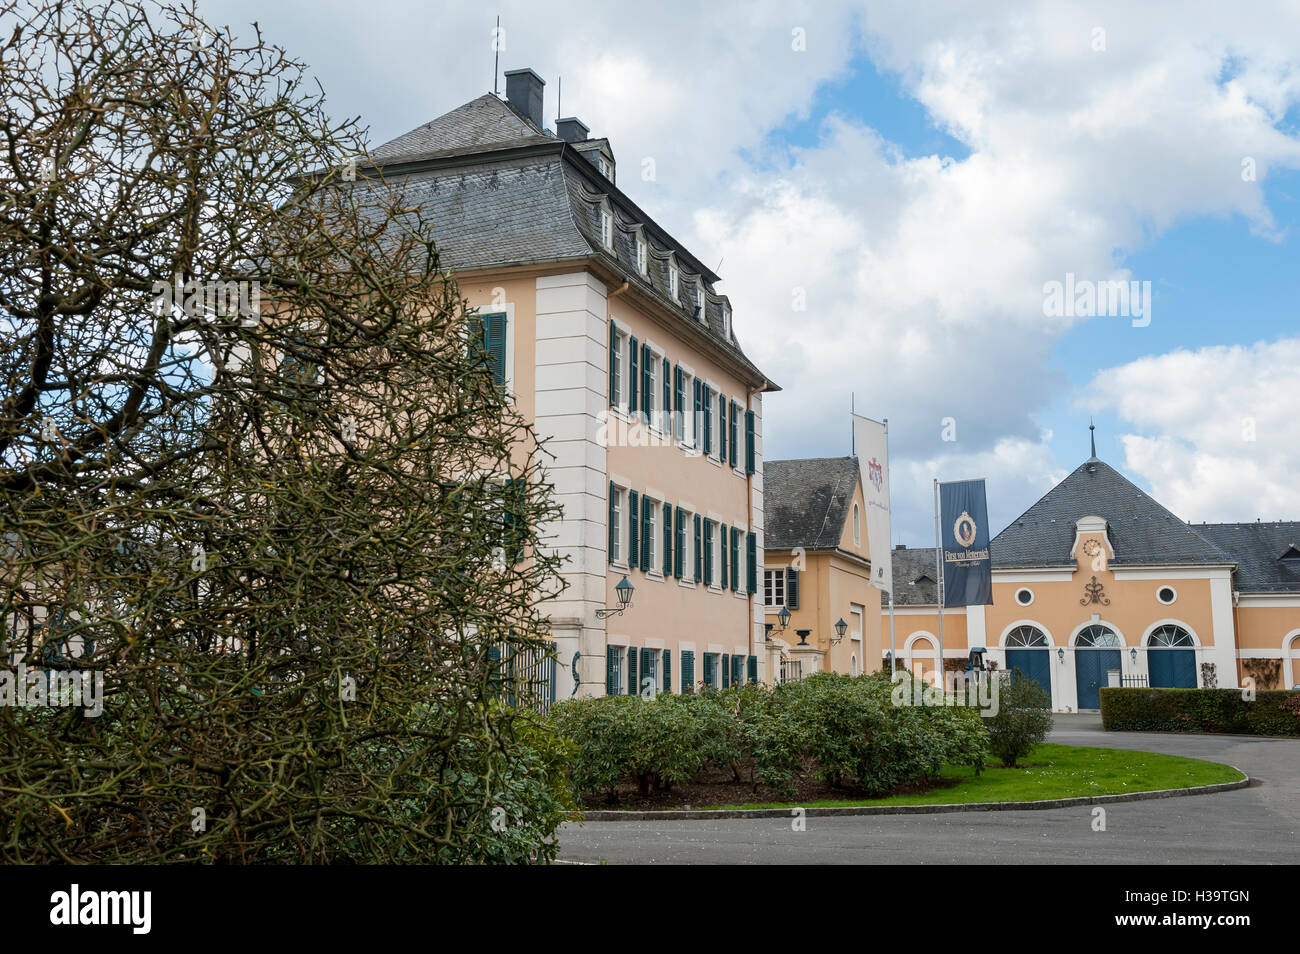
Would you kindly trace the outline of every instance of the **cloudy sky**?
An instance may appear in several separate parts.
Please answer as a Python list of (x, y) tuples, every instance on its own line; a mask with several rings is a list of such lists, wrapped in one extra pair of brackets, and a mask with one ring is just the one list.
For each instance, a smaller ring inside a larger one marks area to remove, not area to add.
[[(203, 15), (240, 33), (256, 18), (269, 38), (312, 66), (336, 117), (361, 117), (377, 145), (492, 88), (491, 32), (498, 12), (506, 32), (501, 70), (530, 66), (546, 79), (546, 116), (575, 115), (613, 142), (621, 188), (722, 275), (745, 350), (785, 390), (766, 401), (768, 458), (848, 454), (849, 408), (890, 421), (896, 543), (932, 542), (931, 480), (987, 477), (993, 529), (1000, 529), (1088, 455), (1088, 420), (1096, 418), (1098, 453), (1186, 520), (1300, 519), (1294, 476), (1300, 472), (1300, 5), (1291, 0), (1251, 5), (1171, 2), (1010, 3), (662, 2), (657, 4), (291, 0), (201, 0)], [(1150, 282), (1150, 319), (1046, 316), (1044, 285), (1076, 281)]]

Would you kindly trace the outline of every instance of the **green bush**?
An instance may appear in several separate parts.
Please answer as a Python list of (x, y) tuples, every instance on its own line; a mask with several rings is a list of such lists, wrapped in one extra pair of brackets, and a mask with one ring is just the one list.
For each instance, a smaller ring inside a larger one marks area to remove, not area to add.
[(1277, 736), (1300, 736), (1300, 692), (1281, 690), (1258, 691), (1254, 700), (1247, 701), (1240, 689), (1168, 689), (1104, 687), (1100, 692), (1103, 729), (1111, 731), (1153, 731), (1218, 733)]
[(1053, 725), (1050, 694), (1036, 681), (1026, 677), (1017, 669), (1003, 677), (998, 681), (997, 712), (983, 720), (989, 737), (991, 750), (1006, 767), (1015, 767), (1019, 759), (1026, 757), (1034, 746), (1044, 741)]
[(664, 693), (652, 700), (637, 700), (638, 704), (625, 708), (630, 713), (632, 742), (629, 766), (641, 795), (670, 788), (673, 784), (687, 784), (697, 776), (703, 758), (701, 752), (701, 728), (694, 716), (689, 698)]
[(632, 707), (641, 705), (637, 697), (612, 696), (608, 697), (592, 697), (560, 701), (551, 708), (550, 718), (555, 728), (575, 745), (572, 779), (573, 787), (581, 793), (604, 793), (609, 801), (614, 801), (617, 784), (631, 772), (633, 742)]

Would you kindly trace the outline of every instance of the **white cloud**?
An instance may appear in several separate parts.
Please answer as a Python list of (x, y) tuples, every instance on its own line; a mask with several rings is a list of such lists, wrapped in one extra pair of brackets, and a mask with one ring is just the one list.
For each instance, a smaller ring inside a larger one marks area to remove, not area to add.
[(1112, 410), (1135, 431), (1122, 436), (1127, 471), (1149, 483), (1155, 498), (1184, 519), (1218, 521), (1300, 517), (1292, 475), (1300, 471), (1300, 454), (1293, 394), (1296, 368), (1300, 366), (1300, 337), (1243, 346), (1216, 346), (1147, 358), (1098, 372), (1088, 388), (1092, 408)]

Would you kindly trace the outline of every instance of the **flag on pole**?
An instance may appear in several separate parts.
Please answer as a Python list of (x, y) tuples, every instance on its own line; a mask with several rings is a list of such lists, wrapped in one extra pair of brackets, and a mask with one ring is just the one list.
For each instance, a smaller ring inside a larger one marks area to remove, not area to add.
[(892, 593), (892, 575), (888, 442), (887, 425), (854, 414), (853, 425), (862, 485), (866, 506), (866, 522), (871, 563), (871, 584), (884, 591)]
[(991, 566), (985, 484), (984, 479), (939, 483), (943, 568), (943, 604), (944, 608), (974, 605), (992, 605)]

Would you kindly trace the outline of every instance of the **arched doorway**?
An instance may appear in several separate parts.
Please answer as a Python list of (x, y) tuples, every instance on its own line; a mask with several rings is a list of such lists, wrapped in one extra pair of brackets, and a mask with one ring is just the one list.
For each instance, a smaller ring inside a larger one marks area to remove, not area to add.
[(1038, 683), (1051, 696), (1052, 689), (1051, 684), (1050, 644), (1046, 635), (1040, 628), (1026, 624), (1015, 627), (1007, 636), (1004, 643), (1006, 659), (1006, 668), (1009, 672), (1019, 669), (1022, 674)]
[(1100, 624), (1091, 624), (1080, 631), (1075, 641), (1075, 652), (1077, 703), (1078, 709), (1100, 709), (1099, 689), (1107, 684), (1107, 671), (1122, 669), (1121, 643), (1116, 633), (1108, 627)]
[(929, 633), (920, 633), (914, 635), (910, 638), (906, 647), (906, 666), (917, 678), (924, 678), (927, 672), (933, 674), (937, 672), (937, 643)]
[[(1283, 677), (1283, 688), (1289, 688), (1296, 689), (1300, 688), (1300, 633), (1292, 633), (1284, 644), (1283, 658), (1284, 662)], [(1289, 663), (1289, 680), (1288, 682), (1287, 664)]]
[(1188, 631), (1174, 624), (1164, 624), (1155, 629), (1148, 638), (1147, 645), (1148, 652), (1149, 686), (1157, 688), (1197, 688), (1195, 642)]

